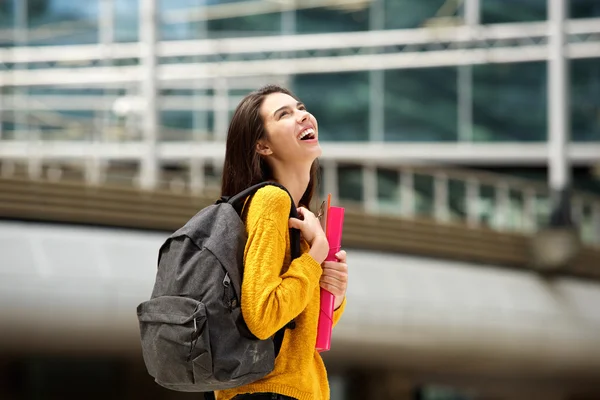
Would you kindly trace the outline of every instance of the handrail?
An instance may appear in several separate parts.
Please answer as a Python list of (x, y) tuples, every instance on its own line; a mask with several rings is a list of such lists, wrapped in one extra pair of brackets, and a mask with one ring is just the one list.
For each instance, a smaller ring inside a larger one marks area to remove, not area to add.
[[(21, 178), (0, 178), (0, 218), (97, 225), (127, 228), (173, 231), (183, 224), (199, 210), (215, 201), (217, 193), (200, 195), (188, 193), (177, 193), (167, 190), (142, 191), (131, 187), (120, 187), (108, 184), (93, 187), (80, 182), (54, 182)], [(471, 227), (458, 223), (441, 224), (433, 220), (384, 215), (372, 215), (359, 210), (348, 209), (345, 226), (344, 245), (349, 248), (417, 254), (425, 256), (467, 261), (482, 264), (507, 266), (524, 269), (530, 269), (529, 246), (530, 236), (525, 234), (500, 232), (484, 227)], [(561, 272), (600, 280), (600, 269), (596, 268), (600, 260), (600, 248), (585, 246), (570, 268)]]
[[(394, 166), (355, 162), (351, 163), (339, 163), (326, 159), (322, 166), (324, 172), (322, 185), (325, 193), (332, 193), (334, 200), (350, 209), (373, 215), (426, 219), (439, 224), (457, 223), (471, 227), (484, 227), (501, 232), (512, 232), (520, 234), (530, 234), (547, 224), (550, 216), (550, 193), (546, 185), (541, 182), (489, 172), (440, 166), (403, 164)], [(27, 165), (4, 161), (0, 171), (4, 177), (31, 177), (58, 181), (68, 179), (85, 181), (88, 173), (80, 159), (69, 166), (59, 161), (52, 161), (48, 164), (35, 166), (30, 159)], [(580, 191), (573, 191), (571, 213), (578, 227), (584, 244), (600, 246), (600, 196)], [(218, 193), (219, 171), (214, 171), (217, 175), (213, 177), (207, 176), (203, 167), (188, 171), (186, 166), (178, 169), (162, 171), (159, 186), (178, 193)], [(362, 170), (362, 201), (357, 202), (339, 195), (339, 169), (349, 165)], [(96, 183), (120, 181), (131, 188), (137, 185), (137, 166), (126, 164), (121, 169), (115, 168), (95, 172), (99, 177)], [(395, 193), (391, 198), (383, 198), (378, 195), (378, 170), (386, 170), (396, 174), (398, 183)]]
[[(203, 56), (214, 54), (244, 54), (262, 52), (274, 53), (278, 52), (322, 50), (356, 48), (374, 48), (388, 46), (419, 45), (443, 42), (461, 43), (474, 41), (479, 42), (499, 41), (513, 39), (527, 39), (531, 37), (546, 37), (548, 33), (548, 22), (496, 23), (477, 27), (461, 26), (388, 30), (380, 31), (289, 35), (245, 38), (210, 39), (200, 39), (159, 42), (157, 51), (159, 57)], [(140, 42), (133, 43), (116, 43), (108, 46), (100, 44), (85, 45), (41, 46), (37, 47), (29, 46), (0, 49), (0, 63), (27, 63), (81, 61), (92, 61), (107, 58), (114, 59), (128, 59), (139, 58), (142, 50)], [(567, 35), (591, 35), (600, 33), (600, 18), (570, 20), (566, 25)]]

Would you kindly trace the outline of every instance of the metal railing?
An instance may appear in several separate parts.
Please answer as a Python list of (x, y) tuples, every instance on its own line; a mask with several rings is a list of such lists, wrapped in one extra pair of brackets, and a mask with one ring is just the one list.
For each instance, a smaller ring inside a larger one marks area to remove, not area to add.
[[(351, 210), (381, 217), (390, 216), (416, 220), (426, 220), (445, 225), (461, 225), (472, 228), (483, 228), (491, 231), (529, 235), (546, 226), (550, 216), (550, 192), (544, 183), (526, 179), (474, 170), (464, 170), (439, 166), (398, 165), (394, 167), (373, 164), (339, 163), (325, 158), (321, 163), (321, 195), (331, 192), (333, 202), (344, 206)], [(188, 192), (215, 197), (219, 194), (220, 164), (198, 162), (194, 164), (179, 165), (174, 168), (161, 170), (159, 189), (181, 194)], [(87, 181), (91, 183), (90, 175), (82, 160), (67, 163), (53, 162), (22, 163), (3, 160), (0, 165), (0, 175), (5, 178), (24, 176), (35, 179), (58, 181)], [(576, 191), (572, 195), (571, 213), (583, 243), (600, 247), (600, 196)], [(138, 163), (125, 161), (121, 163), (99, 163), (95, 184), (109, 184), (127, 187), (139, 187)]]
[[(470, 170), (451, 169), (438, 166), (402, 166), (393, 169), (367, 165), (354, 165), (354, 174), (346, 172), (346, 181), (360, 178), (362, 191), (360, 201), (353, 201), (339, 194), (343, 180), (328, 182), (334, 174), (325, 172), (324, 188), (330, 192), (335, 193), (339, 202), (349, 207), (358, 208), (370, 214), (394, 215), (410, 218), (425, 218), (444, 224), (464, 224), (470, 227), (484, 227), (497, 231), (531, 234), (548, 225), (551, 211), (550, 191), (545, 183), (497, 174)], [(578, 228), (582, 241), (587, 244), (600, 246), (600, 196), (574, 190), (571, 205), (571, 216)], [(394, 190), (382, 193), (380, 182), (385, 174), (394, 184)], [(336, 167), (330, 163), (329, 168)], [(338, 174), (344, 170), (342, 166)]]
[[(161, 60), (157, 75), (160, 81), (190, 81), (220, 77), (237, 77), (379, 70), (388, 69), (433, 67), (516, 62), (547, 61), (549, 56), (548, 43), (550, 21), (520, 23), (391, 30), (224, 39), (206, 39), (159, 42), (156, 47), (156, 57)], [(7, 65), (44, 65), (36, 69), (17, 69), (0, 71), (0, 86), (29, 86), (98, 84), (140, 82), (144, 65), (136, 65), (142, 58), (144, 42), (65, 46), (17, 47), (0, 51), (0, 63)], [(565, 27), (568, 37), (568, 58), (593, 58), (599, 55), (600, 18), (567, 21)], [(97, 60), (134, 60), (134, 65), (116, 66), (96, 66)], [(64, 63), (80, 63), (78, 67), (62, 67)], [(168, 59), (178, 59), (179, 63), (169, 63)]]

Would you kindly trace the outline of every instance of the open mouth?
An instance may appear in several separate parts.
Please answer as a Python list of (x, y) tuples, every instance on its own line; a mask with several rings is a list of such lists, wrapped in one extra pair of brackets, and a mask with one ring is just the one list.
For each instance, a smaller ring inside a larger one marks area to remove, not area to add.
[(316, 137), (315, 132), (313, 128), (308, 128), (301, 132), (300, 135), (297, 137), (301, 140), (308, 140), (315, 139)]

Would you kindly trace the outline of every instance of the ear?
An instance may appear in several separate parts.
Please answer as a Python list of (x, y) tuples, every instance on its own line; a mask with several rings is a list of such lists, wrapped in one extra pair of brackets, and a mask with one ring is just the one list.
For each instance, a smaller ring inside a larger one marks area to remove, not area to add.
[(267, 142), (261, 140), (257, 142), (256, 147), (256, 152), (261, 155), (264, 156), (268, 156), (272, 154), (273, 154), (273, 152), (270, 148)]

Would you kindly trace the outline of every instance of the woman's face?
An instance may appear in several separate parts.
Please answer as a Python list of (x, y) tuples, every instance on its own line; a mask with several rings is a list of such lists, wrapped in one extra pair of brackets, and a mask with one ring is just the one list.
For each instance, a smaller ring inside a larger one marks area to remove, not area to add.
[(287, 94), (281, 93), (273, 93), (266, 96), (262, 104), (260, 111), (266, 132), (266, 140), (259, 141), (258, 149), (259, 153), (283, 162), (304, 162), (311, 163), (321, 155), (321, 148), (318, 139), (318, 125), (314, 116), (308, 112), (303, 104)]

